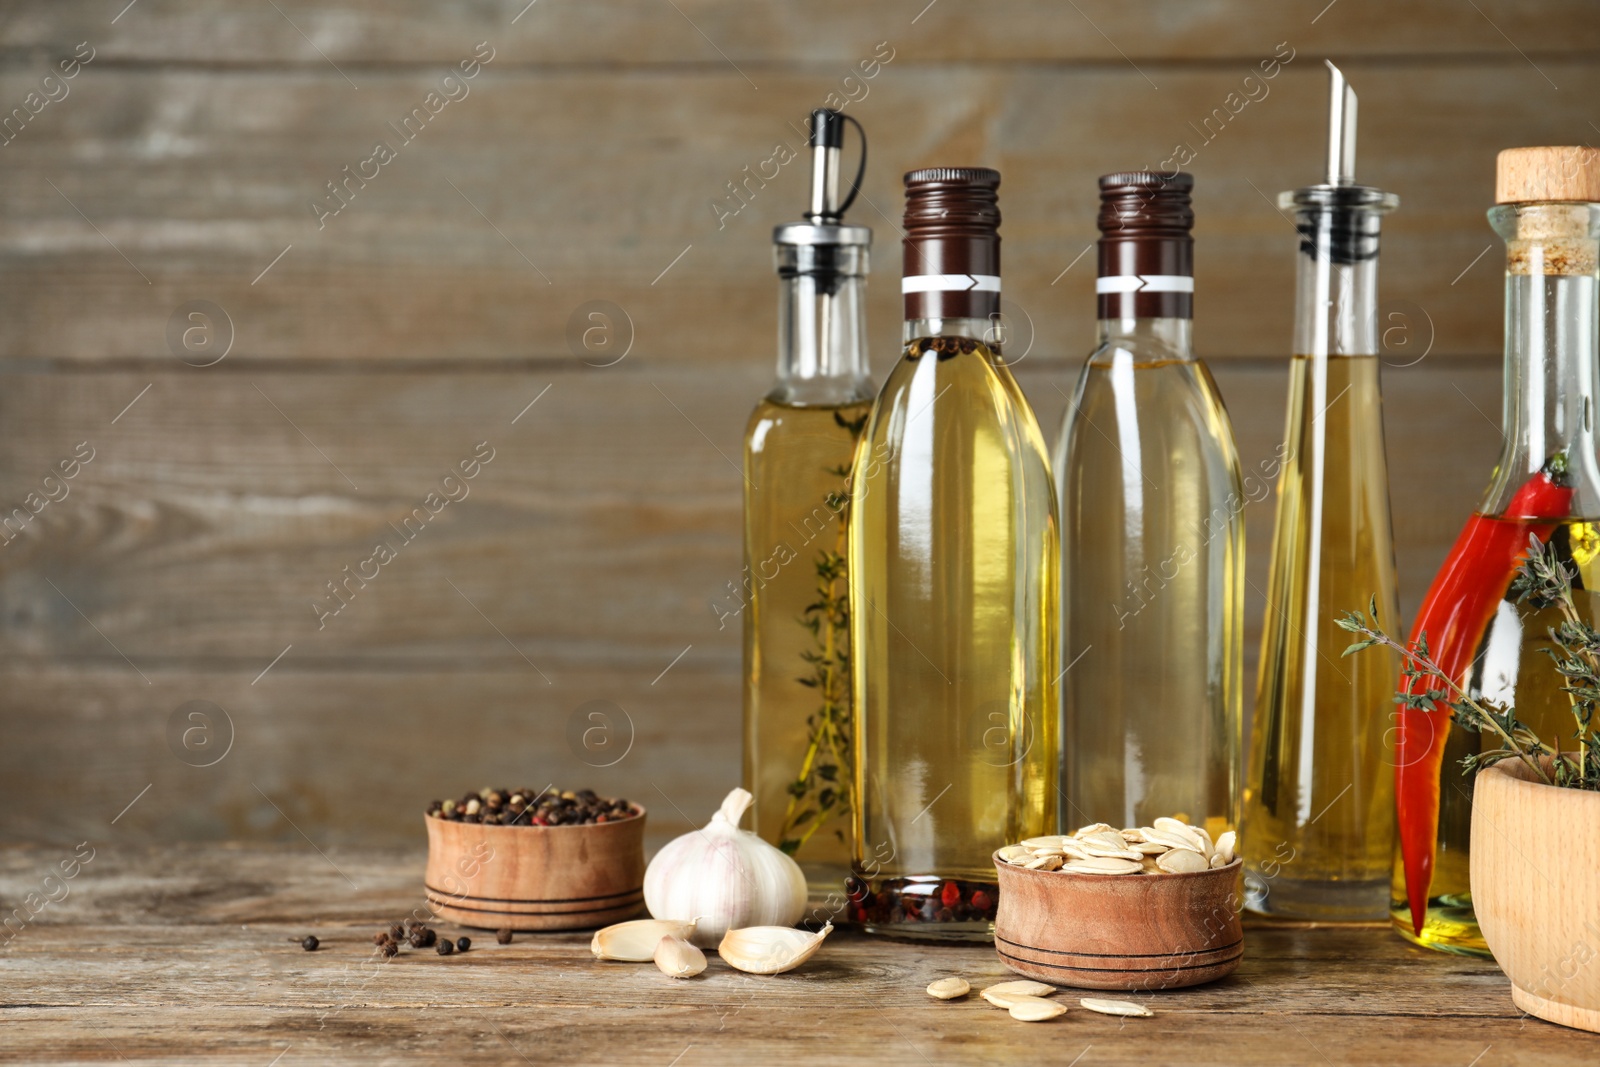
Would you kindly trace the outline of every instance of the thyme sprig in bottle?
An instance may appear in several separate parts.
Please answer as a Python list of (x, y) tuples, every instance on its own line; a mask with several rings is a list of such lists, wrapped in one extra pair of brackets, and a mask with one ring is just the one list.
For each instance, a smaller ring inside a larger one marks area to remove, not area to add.
[(821, 918), (842, 908), (851, 852), (854, 756), (846, 544), (850, 467), (872, 396), (865, 343), (864, 298), (871, 230), (841, 221), (853, 193), (841, 201), (839, 171), (844, 118), (821, 108), (812, 115), (813, 189), (805, 220), (774, 229), (774, 251), (780, 283), (777, 381), (752, 413), (745, 437), (744, 552), (749, 599), (744, 622), (744, 784), (753, 795), (752, 820), (757, 833), (795, 858), (804, 872)]

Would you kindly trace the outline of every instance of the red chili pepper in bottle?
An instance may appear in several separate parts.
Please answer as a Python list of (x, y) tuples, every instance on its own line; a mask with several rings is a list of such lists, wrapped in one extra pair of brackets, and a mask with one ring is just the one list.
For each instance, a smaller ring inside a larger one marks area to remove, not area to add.
[[(1558, 523), (1528, 523), (1529, 519), (1565, 519), (1574, 490), (1565, 483), (1566, 456), (1558, 452), (1535, 477), (1522, 484), (1499, 516), (1475, 514), (1469, 519), (1426, 594), (1411, 633), (1412, 646), (1425, 635), (1431, 658), (1447, 678), (1459, 685), (1527, 549), (1530, 534), (1546, 540)], [(1435, 858), (1443, 754), (1450, 727), (1451, 711), (1445, 706), (1430, 712), (1399, 708), (1396, 749), (1396, 803), (1398, 831), (1414, 933), (1422, 935)], [(1423, 692), (1429, 685), (1427, 678), (1403, 680), (1402, 693)]]

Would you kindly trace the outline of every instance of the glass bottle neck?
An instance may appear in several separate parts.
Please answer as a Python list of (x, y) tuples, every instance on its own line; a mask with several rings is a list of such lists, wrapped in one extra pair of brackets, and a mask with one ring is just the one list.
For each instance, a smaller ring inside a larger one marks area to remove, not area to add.
[(851, 403), (873, 396), (868, 375), (864, 304), (868, 250), (859, 246), (831, 245), (777, 246), (780, 287), (779, 302), (777, 380), (768, 399), (800, 406), (824, 406)]
[(1380, 339), (1376, 291), (1381, 215), (1398, 203), (1391, 195), (1355, 186), (1346, 192), (1326, 187), (1311, 187), (1286, 196), (1294, 210), (1301, 248), (1297, 261), (1296, 309), (1293, 344), (1296, 356), (1376, 356)]
[(1132, 318), (1100, 319), (1097, 324), (1097, 347), (1124, 346), (1139, 353), (1139, 359), (1192, 360), (1194, 356), (1192, 345), (1192, 319), (1186, 318), (1164, 317), (1160, 318)]
[(986, 346), (998, 349), (1005, 341), (1003, 328), (998, 316), (994, 318), (910, 318), (905, 320), (902, 341), (906, 343), (919, 338), (930, 337), (944, 337), (967, 338), (983, 342)]
[(1564, 468), (1564, 479), (1574, 490), (1569, 515), (1600, 519), (1600, 471), (1596, 467), (1594, 427), (1600, 354), (1600, 305), (1597, 301), (1597, 254), (1600, 250), (1600, 205), (1579, 203), (1504, 204), (1490, 211), (1491, 224), (1507, 243), (1503, 425), (1504, 449), (1481, 510), (1490, 516), (1506, 513), (1519, 489), (1538, 473)]

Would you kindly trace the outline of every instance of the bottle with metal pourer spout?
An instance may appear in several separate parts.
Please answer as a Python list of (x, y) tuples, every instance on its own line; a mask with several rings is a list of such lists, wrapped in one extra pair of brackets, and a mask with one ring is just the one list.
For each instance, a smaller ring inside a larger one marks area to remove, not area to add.
[(1341, 72), (1332, 63), (1326, 180), (1280, 196), (1280, 209), (1293, 214), (1299, 236), (1296, 310), (1286, 431), (1280, 454), (1276, 520), (1240, 838), (1248, 908), (1265, 914), (1311, 920), (1376, 920), (1387, 916), (1393, 834), (1393, 773), (1386, 742), (1399, 663), (1395, 654), (1378, 648), (1363, 656), (1342, 657), (1350, 637), (1335, 624), (1345, 612), (1375, 604), (1381, 620), (1395, 626), (1398, 604), (1381, 399), (1376, 285), (1381, 217), (1399, 204), (1396, 195), (1354, 181), (1357, 100)]

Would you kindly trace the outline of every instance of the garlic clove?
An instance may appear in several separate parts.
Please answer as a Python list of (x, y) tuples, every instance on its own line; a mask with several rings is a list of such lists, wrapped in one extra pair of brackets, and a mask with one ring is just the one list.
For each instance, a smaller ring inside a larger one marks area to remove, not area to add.
[(654, 959), (656, 949), (663, 937), (692, 938), (696, 925), (695, 920), (685, 921), (649, 919), (629, 921), (607, 927), (596, 932), (591, 942), (591, 950), (596, 959), (629, 962), (649, 962)]
[(707, 963), (704, 953), (685, 938), (669, 935), (661, 938), (654, 953), (654, 962), (662, 972), (674, 978), (689, 978), (697, 975), (705, 970)]
[(809, 959), (833, 930), (833, 924), (829, 921), (819, 932), (814, 933), (787, 927), (765, 926), (731, 930), (722, 938), (717, 950), (722, 959), (737, 970), (757, 974), (775, 974), (789, 971)]

